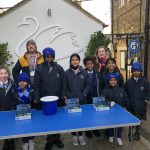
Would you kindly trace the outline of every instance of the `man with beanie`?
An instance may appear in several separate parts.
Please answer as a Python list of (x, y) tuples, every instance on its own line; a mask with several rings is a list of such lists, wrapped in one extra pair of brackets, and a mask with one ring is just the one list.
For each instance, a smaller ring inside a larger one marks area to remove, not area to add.
[[(132, 77), (128, 80), (127, 81), (125, 85), (125, 89), (129, 97), (129, 101), (131, 106), (131, 113), (141, 120), (143, 119), (146, 120), (147, 104), (147, 103), (150, 99), (150, 84), (148, 80), (144, 77), (142, 75), (142, 64), (139, 62), (134, 62), (131, 67)], [(134, 136), (135, 140), (140, 140), (140, 126), (136, 126), (136, 128), (135, 132), (133, 136)], [(131, 134), (129, 129), (129, 131), (129, 141)]]
[[(55, 55), (55, 51), (51, 48), (48, 47), (43, 50), (43, 53), (44, 63), (38, 66), (35, 72), (34, 82), (33, 87), (34, 87), (35, 101), (37, 103), (37, 107), (40, 103), (40, 98), (46, 96), (58, 96), (59, 98), (58, 102), (58, 106), (62, 105), (61, 104), (61, 100), (63, 99), (64, 95), (62, 91), (63, 91), (64, 81), (64, 71), (62, 67), (55, 62), (54, 63)], [(55, 134), (53, 135), (48, 135), (47, 138), (47, 142), (45, 148), (45, 150), (51, 150), (54, 143), (55, 144), (60, 148), (63, 148), (64, 146), (60, 139), (60, 134)]]
[(12, 71), (13, 77), (16, 83), (17, 81), (17, 79), (20, 73), (20, 71), (25, 72), (29, 75), (30, 79), (31, 86), (33, 83), (33, 81), (35, 70), (37, 66), (38, 65), (42, 63), (43, 63), (43, 58), (41, 54), (37, 51), (37, 47), (35, 41), (31, 39), (32, 40), (30, 40), (26, 43), (26, 47), (27, 51), (24, 55), (25, 56), (20, 57), (16, 64), (15, 65)]

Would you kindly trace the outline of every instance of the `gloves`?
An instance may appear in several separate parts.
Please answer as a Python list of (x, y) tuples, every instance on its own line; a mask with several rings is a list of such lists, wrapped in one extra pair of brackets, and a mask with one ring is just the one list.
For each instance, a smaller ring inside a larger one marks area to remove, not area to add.
[(115, 102), (113, 101), (111, 102), (110, 103), (110, 107), (114, 107), (115, 106)]

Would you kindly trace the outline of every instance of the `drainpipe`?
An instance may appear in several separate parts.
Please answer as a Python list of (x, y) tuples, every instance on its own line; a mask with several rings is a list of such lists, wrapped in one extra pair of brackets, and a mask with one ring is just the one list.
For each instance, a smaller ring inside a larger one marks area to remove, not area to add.
[(149, 41), (149, 3), (150, 5), (149, 0), (145, 0), (145, 20), (144, 35), (144, 75), (147, 79), (148, 75), (147, 71), (148, 67), (148, 51), (149, 45), (148, 47)]

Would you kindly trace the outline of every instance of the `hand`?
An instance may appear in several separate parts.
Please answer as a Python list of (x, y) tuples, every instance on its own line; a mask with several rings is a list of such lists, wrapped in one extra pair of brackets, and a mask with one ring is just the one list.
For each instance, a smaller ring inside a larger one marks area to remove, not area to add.
[(115, 102), (113, 101), (111, 102), (110, 103), (110, 107), (114, 107), (115, 106)]

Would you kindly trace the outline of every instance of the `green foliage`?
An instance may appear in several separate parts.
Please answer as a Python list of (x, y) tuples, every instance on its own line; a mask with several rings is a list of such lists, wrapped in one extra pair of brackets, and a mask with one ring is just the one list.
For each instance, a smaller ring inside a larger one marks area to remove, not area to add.
[[(9, 65), (9, 66), (13, 64), (13, 62), (10, 62), (10, 58), (12, 58), (12, 56), (7, 49), (8, 45), (8, 43), (1, 43), (0, 46), (0, 65)], [(10, 63), (8, 63), (9, 60)]]
[(110, 39), (105, 36), (101, 31), (96, 31), (98, 32), (93, 32), (95, 33), (91, 35), (90, 41), (86, 48), (85, 56), (94, 56), (96, 51), (97, 50), (99, 46), (103, 46), (107, 48), (108, 44), (111, 42)]

